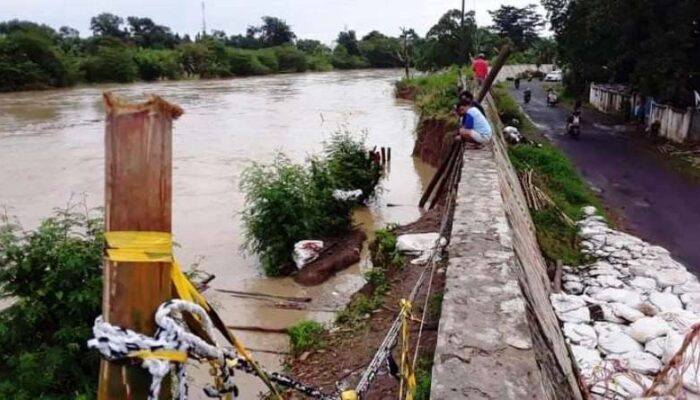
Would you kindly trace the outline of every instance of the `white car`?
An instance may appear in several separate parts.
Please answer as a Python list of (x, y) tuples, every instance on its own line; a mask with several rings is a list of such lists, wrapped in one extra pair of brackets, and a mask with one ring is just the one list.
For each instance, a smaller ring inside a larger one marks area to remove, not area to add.
[(562, 79), (562, 71), (552, 71), (545, 76), (544, 81), (551, 82), (560, 82)]

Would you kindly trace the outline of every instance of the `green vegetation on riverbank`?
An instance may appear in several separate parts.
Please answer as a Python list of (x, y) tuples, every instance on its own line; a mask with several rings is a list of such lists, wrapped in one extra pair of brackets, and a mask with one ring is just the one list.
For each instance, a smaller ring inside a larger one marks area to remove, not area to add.
[[(364, 138), (357, 138), (346, 132), (336, 132), (324, 146), (324, 156), (310, 158), (305, 164), (295, 164), (280, 153), (271, 164), (254, 163), (243, 172), (240, 185), (246, 196), (245, 210), (242, 214), (246, 250), (259, 256), (264, 272), (271, 277), (283, 274), (291, 263), (294, 244), (301, 240), (326, 238), (344, 234), (352, 229), (351, 213), (354, 207), (372, 198), (381, 173), (381, 167), (370, 160)], [(346, 201), (334, 199), (333, 194), (335, 190), (353, 190), (362, 189), (359, 199)]]
[[(517, 104), (503, 87), (493, 87), (492, 94), (502, 120), (506, 123), (515, 120), (519, 121), (519, 128), (524, 136), (539, 145), (523, 144), (509, 147), (509, 157), (519, 175), (532, 172), (533, 184), (540, 188), (555, 204), (531, 212), (536, 228), (538, 241), (544, 255), (551, 261), (560, 260), (566, 264), (577, 265), (584, 261), (578, 245), (577, 227), (570, 222), (579, 220), (582, 216), (582, 206), (594, 205), (600, 212), (604, 212), (600, 199), (594, 194), (576, 171), (571, 162), (561, 151), (549, 143), (537, 130), (522, 112)], [(562, 212), (567, 218), (563, 217)]]
[[(440, 119), (447, 118), (451, 118), (453, 115), (452, 111), (456, 102), (457, 97), (458, 67), (452, 67), (444, 71), (417, 76), (409, 79), (404, 78), (396, 83), (396, 95), (400, 96), (405, 93), (409, 97), (414, 100), (416, 106), (419, 111), (422, 118), (435, 118)], [(467, 74), (467, 80), (471, 76), (471, 72), (462, 70)]]
[(492, 28), (477, 27), (473, 12), (462, 13), (457, 9), (447, 10), (422, 38), (413, 29), (405, 28), (396, 38), (374, 30), (361, 37), (353, 30), (340, 31), (332, 48), (316, 40), (298, 38), (285, 20), (264, 15), (260, 25), (248, 27), (245, 34), (230, 35), (220, 30), (197, 34), (193, 37), (172, 32), (170, 28), (156, 23), (152, 19), (132, 16), (125, 18), (109, 13), (101, 13), (90, 20), (91, 36), (85, 37), (71, 27), (63, 26), (58, 29), (27, 21), (13, 20), (0, 23), (0, 91), (10, 91), (66, 87), (80, 83), (145, 81), (236, 77), (287, 72), (326, 71), (333, 69), (380, 68), (405, 68), (408, 75), (410, 66), (425, 71), (434, 71), (470, 61), (467, 54), (485, 53), (486, 58), (494, 57), (496, 50), (505, 40), (515, 44), (517, 62), (550, 63), (553, 57), (551, 41), (537, 37), (541, 17), (528, 8), (503, 7), (493, 12), (497, 23)]
[(0, 312), (0, 399), (92, 399), (97, 388), (98, 354), (87, 350), (86, 343), (92, 334), (91, 329), (95, 316), (100, 313), (102, 282), (103, 229), (101, 219), (90, 214), (62, 211), (43, 221), (35, 231), (24, 231), (5, 216), (0, 216), (0, 297), (13, 298), (12, 305)]
[(403, 42), (398, 38), (386, 36), (375, 30), (358, 40), (354, 31), (340, 32), (336, 46), (332, 49), (317, 40), (298, 39), (284, 20), (272, 17), (263, 17), (261, 26), (250, 26), (245, 35), (228, 35), (221, 31), (214, 31), (205, 35), (199, 34), (192, 38), (173, 33), (168, 27), (157, 24), (149, 18), (130, 17), (126, 19), (105, 12), (91, 19), (92, 37), (81, 38), (77, 30), (63, 26), (57, 31), (48, 26), (25, 21), (14, 20), (0, 23), (0, 91), (28, 90), (70, 86), (78, 83), (151, 81), (260, 75), (288, 72), (327, 71), (333, 69), (372, 68), (393, 68), (405, 65), (400, 56)]
[(291, 351), (296, 357), (306, 351), (317, 349), (323, 346), (322, 337), (325, 332), (325, 329), (323, 325), (315, 321), (303, 320), (288, 328), (288, 334), (290, 338)]

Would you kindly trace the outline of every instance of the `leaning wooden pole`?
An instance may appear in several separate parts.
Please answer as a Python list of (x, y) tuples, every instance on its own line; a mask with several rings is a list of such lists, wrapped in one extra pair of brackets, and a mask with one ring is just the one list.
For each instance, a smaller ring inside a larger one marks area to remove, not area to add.
[[(151, 231), (171, 233), (172, 185), (172, 121), (182, 114), (181, 109), (155, 96), (143, 104), (127, 104), (109, 93), (105, 93), (104, 102), (106, 113), (105, 150), (105, 231)], [(103, 300), (103, 315), (108, 323), (149, 335), (155, 334), (154, 314), (159, 305), (172, 297), (171, 288), (170, 263), (156, 263), (114, 262), (106, 260), (104, 267)], [(148, 372), (140, 366), (102, 361), (100, 368), (98, 395), (99, 400), (146, 399), (149, 392), (150, 376)], [(161, 399), (170, 398), (170, 391), (166, 385), (161, 392)]]
[[(448, 169), (448, 165), (454, 165), (452, 158), (461, 153), (456, 150), (461, 146), (461, 141), (453, 143), (447, 158), (443, 160), (440, 166), (428, 185), (419, 202), (419, 207), (423, 207), (430, 198), (437, 185), (443, 178), (444, 173), (448, 176), (453, 172)], [(482, 85), (478, 94), (475, 100), (481, 103), (486, 96), (501, 69), (505, 63), (510, 53), (510, 44), (505, 44), (501, 49), (498, 56), (487, 77)]]
[(511, 49), (510, 44), (506, 43), (502, 47), (497, 58), (491, 68), (485, 80), (481, 86), (480, 90), (475, 100), (480, 103), (485, 98), (497, 76), (510, 54)]

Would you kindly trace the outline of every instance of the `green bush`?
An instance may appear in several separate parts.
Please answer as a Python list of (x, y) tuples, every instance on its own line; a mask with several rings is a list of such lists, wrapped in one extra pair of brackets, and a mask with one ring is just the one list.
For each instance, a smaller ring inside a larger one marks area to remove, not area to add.
[(369, 62), (364, 58), (358, 55), (351, 55), (348, 51), (344, 46), (339, 44), (334, 48), (332, 57), (331, 61), (334, 68), (341, 69), (355, 69), (366, 68), (370, 67)]
[(373, 266), (377, 268), (383, 268), (394, 267), (398, 268), (402, 267), (404, 261), (403, 257), (397, 248), (397, 238), (392, 228), (385, 229), (381, 229), (375, 232), (375, 238), (369, 247)]
[(322, 337), (325, 332), (324, 326), (315, 321), (304, 320), (287, 329), (293, 354), (298, 355), (306, 351), (317, 348), (322, 347)]
[(309, 69), (313, 71), (317, 71), (322, 72), (329, 71), (333, 70), (333, 66), (330, 55), (324, 54), (315, 54), (307, 57)]
[(291, 46), (283, 46), (274, 48), (278, 63), (280, 72), (303, 72), (307, 71), (309, 67), (308, 65), (307, 56), (303, 51)]
[(241, 76), (260, 75), (266, 74), (271, 72), (269, 68), (262, 64), (258, 58), (252, 52), (244, 50), (228, 49), (227, 52), (229, 67), (232, 74)]
[(381, 167), (369, 159), (364, 137), (357, 139), (348, 131), (339, 131), (332, 135), (330, 140), (324, 143), (325, 165), (333, 181), (331, 183), (334, 189), (351, 190), (361, 189), (363, 194), (359, 202), (364, 202), (374, 195), (381, 173)]
[(383, 302), (383, 295), (373, 295), (369, 297), (359, 293), (346, 308), (336, 313), (335, 321), (337, 324), (350, 325), (356, 327), (358, 326), (360, 322), (366, 319), (368, 315), (381, 306)]
[(91, 329), (95, 316), (99, 314), (101, 301), (103, 232), (101, 220), (88, 215), (66, 212), (60, 212), (45, 221), (34, 231), (23, 231), (3, 217), (0, 229), (0, 297), (8, 296), (13, 299), (12, 305), (0, 312), (0, 399), (59, 399), (92, 398), (96, 390), (98, 367), (98, 355), (86, 348), (86, 342), (91, 336)]
[(15, 90), (50, 87), (57, 87), (64, 86), (70, 83), (70, 74), (63, 55), (53, 44), (51, 40), (38, 32), (27, 32), (17, 31), (5, 37), (0, 36), (0, 90)]
[(114, 82), (127, 83), (135, 81), (138, 77), (138, 67), (130, 50), (124, 47), (100, 47), (95, 55), (86, 59), (82, 66), (87, 81), (92, 82)]
[(176, 52), (169, 50), (152, 50), (140, 49), (134, 53), (134, 60), (137, 66), (139, 76), (141, 80), (148, 81), (152, 81), (162, 79), (179, 79), (182, 75), (182, 69), (178, 61)]
[(255, 55), (261, 64), (268, 68), (269, 72), (278, 72), (280, 68), (277, 56), (273, 50), (269, 49), (262, 49), (255, 51)]
[(304, 165), (295, 164), (280, 153), (269, 165), (254, 163), (243, 172), (241, 187), (246, 197), (246, 208), (242, 215), (246, 241), (244, 248), (259, 255), (264, 272), (272, 276), (281, 274), (284, 266), (290, 263), (294, 244), (299, 240), (338, 235), (349, 231), (352, 227), (351, 210), (357, 202), (339, 201), (333, 198), (333, 191), (337, 189), (363, 189), (362, 202), (373, 194), (380, 175), (380, 169), (369, 162), (368, 152), (362, 139), (354, 139), (347, 133), (335, 133), (325, 147), (325, 156), (321, 158), (312, 158)]

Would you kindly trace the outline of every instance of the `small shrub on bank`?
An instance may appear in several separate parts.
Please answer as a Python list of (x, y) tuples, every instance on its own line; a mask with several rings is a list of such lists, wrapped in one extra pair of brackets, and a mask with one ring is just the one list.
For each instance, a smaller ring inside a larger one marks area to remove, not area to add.
[(385, 229), (381, 229), (375, 232), (375, 240), (371, 243), (369, 247), (374, 267), (379, 268), (383, 268), (394, 267), (398, 268), (402, 267), (404, 261), (403, 257), (397, 248), (397, 238), (392, 228), (387, 228)]
[[(353, 138), (349, 133), (341, 132), (334, 134), (325, 147), (325, 156), (310, 159), (304, 164), (295, 164), (280, 153), (270, 165), (255, 163), (244, 171), (240, 185), (246, 196), (246, 207), (242, 217), (246, 242), (243, 248), (259, 256), (264, 272), (271, 276), (281, 275), (284, 266), (290, 264), (294, 243), (306, 239), (316, 239), (343, 234), (352, 229), (351, 214), (353, 207), (372, 196), (380, 176), (380, 168), (370, 162), (363, 138)], [(359, 202), (335, 200), (332, 192), (337, 189), (349, 190), (362, 189), (363, 194)]]
[(13, 304), (0, 312), (0, 399), (52, 398), (57, 399), (90, 398), (95, 394), (99, 359), (95, 352), (88, 351), (86, 345), (95, 316), (99, 314), (102, 284), (102, 264), (103, 232), (101, 219), (88, 215), (69, 212), (61, 212), (43, 221), (35, 231), (23, 231), (5, 218), (0, 218), (0, 296), (13, 298)]
[(325, 332), (324, 326), (317, 322), (305, 320), (298, 323), (288, 329), (288, 333), (293, 354), (298, 355), (306, 351), (323, 346), (322, 337)]

